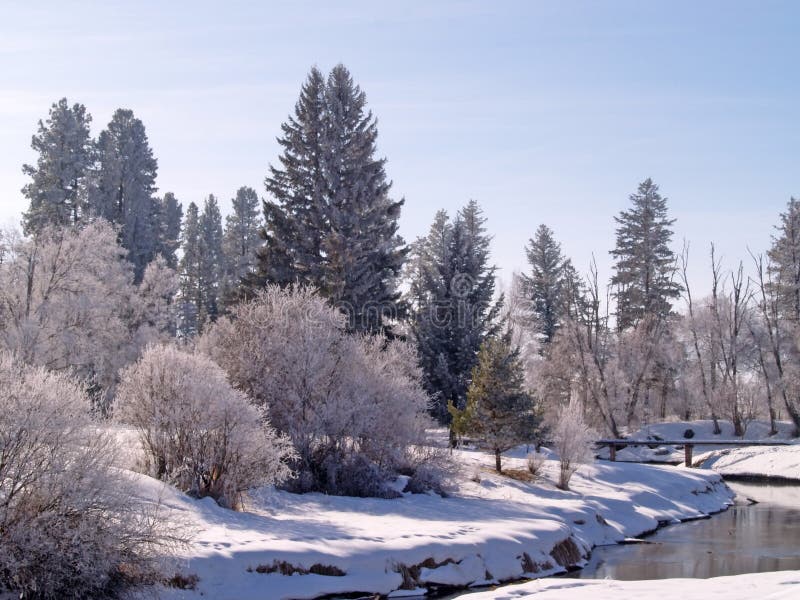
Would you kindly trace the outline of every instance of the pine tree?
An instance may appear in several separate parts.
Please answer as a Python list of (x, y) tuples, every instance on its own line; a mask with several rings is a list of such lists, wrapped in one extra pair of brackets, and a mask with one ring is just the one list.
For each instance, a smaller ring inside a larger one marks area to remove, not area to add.
[(203, 299), (201, 283), (201, 274), (200, 222), (198, 206), (192, 201), (188, 206), (183, 226), (182, 237), (182, 256), (179, 263), (180, 286), (179, 293), (179, 322), (178, 331), (180, 336), (184, 338), (192, 337), (200, 333), (199, 317), (203, 304)]
[(262, 226), (262, 221), (259, 209), (259, 199), (256, 191), (249, 187), (240, 187), (232, 201), (233, 212), (227, 216), (223, 240), (223, 248), (225, 273), (224, 277), (225, 297), (232, 291), (250, 274), (254, 271), (256, 257), (261, 241), (259, 233)]
[(480, 346), (487, 337), (497, 332), (501, 302), (493, 302), (496, 268), (489, 264), (489, 236), (485, 233), (484, 220), (477, 202), (471, 201), (452, 221), (444, 210), (438, 212), (427, 236), (417, 240), (413, 247), (410, 274), (411, 283), (409, 297), (412, 308), (411, 328), (416, 342), (426, 390), (433, 396), (432, 414), (442, 423), (449, 423), (448, 402), (459, 409), (463, 409), (466, 403), (466, 393)]
[(371, 113), (366, 110), (366, 95), (353, 81), (349, 72), (341, 63), (330, 72), (327, 83), (322, 171), (326, 185), (325, 228), (320, 244), (323, 255), (321, 285), (322, 292), (350, 315), (350, 326), (357, 331), (379, 331), (383, 326), (384, 310), (393, 315), (400, 296), (396, 283), (407, 253), (402, 238), (397, 234), (400, 211), (404, 201), (392, 201), (388, 196), (391, 184), (386, 178), (385, 159), (376, 159), (377, 124)]
[(103, 218), (120, 226), (120, 243), (128, 252), (128, 259), (133, 263), (136, 281), (140, 281), (146, 265), (155, 257), (158, 245), (158, 225), (154, 220), (159, 213), (154, 198), (157, 164), (149, 144), (143, 123), (129, 109), (118, 109), (114, 114), (107, 128), (100, 135), (98, 141), (98, 154), (99, 168), (90, 198), (92, 215)]
[(77, 103), (70, 107), (65, 97), (51, 106), (46, 123), (39, 121), (37, 134), (33, 136), (31, 146), (38, 154), (36, 166), (24, 165), (22, 171), (32, 179), (21, 192), (29, 201), (29, 208), (23, 217), (23, 224), (26, 235), (34, 235), (47, 225), (62, 226), (76, 224), (84, 218), (87, 198), (87, 178), (94, 164), (95, 152), (89, 129), (91, 117), (83, 105)]
[(639, 185), (637, 193), (630, 195), (632, 209), (621, 212), (615, 220), (619, 226), (616, 231), (616, 248), (610, 252), (615, 260), (613, 276), (611, 282), (616, 288), (615, 296), (617, 303), (617, 326), (620, 331), (633, 327), (646, 318), (664, 319), (671, 311), (670, 301), (679, 297), (682, 288), (673, 280), (675, 257), (669, 246), (674, 220), (667, 217), (667, 200), (659, 194), (657, 185), (649, 178)]
[(400, 211), (403, 201), (395, 202), (388, 197), (391, 184), (386, 180), (385, 159), (375, 159), (377, 131), (376, 120), (366, 108), (366, 97), (343, 65), (337, 65), (325, 81), (318, 69), (313, 69), (302, 89), (294, 114), (283, 126), (281, 168), (271, 167), (265, 186), (274, 199), (264, 203), (265, 227), (262, 234), (265, 243), (258, 256), (258, 272), (247, 281), (250, 289), (269, 283), (284, 285), (297, 282), (314, 286), (328, 299), (347, 313), (353, 330), (374, 332), (384, 329), (385, 311), (395, 311), (399, 297), (397, 282), (407, 251), (397, 231)]
[(224, 262), (223, 253), (223, 234), (221, 213), (216, 199), (213, 195), (209, 195), (205, 202), (199, 221), (200, 234), (199, 239), (200, 258), (199, 265), (199, 274), (202, 300), (202, 304), (199, 308), (198, 327), (200, 331), (210, 322), (216, 321), (220, 313), (220, 296)]
[(524, 389), (524, 373), (518, 349), (513, 347), (510, 341), (510, 334), (487, 339), (481, 347), (468, 391), (466, 407), (461, 411), (450, 404), (449, 409), (453, 416), (454, 428), (459, 435), (469, 435), (477, 438), (494, 453), (496, 470), (500, 472), (502, 467), (501, 454), (519, 444), (533, 439), (537, 425), (537, 421), (533, 399)]
[(266, 190), (273, 197), (263, 202), (264, 226), (260, 234), (264, 242), (258, 253), (257, 271), (244, 285), (252, 291), (271, 282), (283, 286), (295, 283), (317, 286), (321, 279), (319, 238), (326, 225), (322, 209), (326, 205), (324, 178), (322, 170), (323, 116), (325, 109), (325, 81), (321, 72), (314, 66), (303, 86), (293, 115), (281, 126), (283, 134), (277, 140), (284, 150), (279, 158), (280, 168), (271, 165), (265, 183)]
[(530, 239), (525, 249), (530, 269), (530, 274), (521, 274), (524, 295), (531, 303), (538, 331), (543, 337), (543, 342), (549, 345), (567, 313), (569, 301), (567, 295), (569, 287), (568, 282), (575, 275), (570, 261), (563, 256), (560, 244), (556, 241), (550, 228), (543, 224), (537, 228), (534, 238)]
[(773, 237), (772, 247), (768, 252), (770, 267), (771, 292), (775, 295), (780, 316), (796, 324), (800, 324), (800, 201), (792, 197), (788, 202), (786, 212), (780, 214), (781, 223), (777, 226), (778, 235)]
[(157, 253), (163, 256), (169, 267), (176, 270), (178, 261), (177, 256), (177, 250), (180, 245), (181, 223), (183, 215), (182, 206), (172, 192), (167, 192), (162, 199), (157, 199), (158, 218), (155, 222), (158, 226), (158, 238)]

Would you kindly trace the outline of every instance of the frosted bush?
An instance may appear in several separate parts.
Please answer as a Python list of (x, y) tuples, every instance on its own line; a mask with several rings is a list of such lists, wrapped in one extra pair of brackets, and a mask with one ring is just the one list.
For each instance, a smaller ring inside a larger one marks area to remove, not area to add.
[(542, 453), (535, 450), (527, 454), (526, 461), (528, 470), (532, 475), (537, 476), (540, 474), (545, 462), (545, 455)]
[(112, 440), (92, 425), (89, 415), (90, 402), (82, 388), (67, 376), (24, 365), (5, 353), (0, 353), (0, 597), (5, 590), (26, 598), (52, 599), (69, 598), (109, 598), (124, 584), (149, 579), (154, 576), (154, 555), (167, 541), (155, 524), (155, 520), (132, 502), (132, 482), (113, 466), (115, 450)]
[(557, 417), (551, 428), (551, 435), (553, 443), (553, 448), (559, 456), (559, 478), (558, 487), (565, 490), (569, 488), (569, 482), (571, 477), (580, 465), (591, 461), (593, 456), (592, 449), (592, 444), (598, 435), (589, 427), (584, 419), (582, 406), (573, 398)]
[(428, 397), (420, 385), (420, 375), (414, 350), (407, 344), (378, 336), (362, 337), (346, 333), (344, 316), (311, 290), (303, 288), (283, 290), (273, 285), (257, 294), (254, 299), (236, 306), (230, 319), (222, 319), (199, 342), (201, 348), (225, 369), (233, 384), (268, 409), (273, 426), (291, 438), (298, 454), (294, 463), (296, 474), (289, 487), (297, 491), (321, 490), (329, 493), (368, 496), (388, 494), (384, 483), (402, 470), (413, 471), (421, 461), (418, 447), (425, 442), (425, 427), (430, 424), (427, 415)]
[(207, 357), (182, 351), (172, 346), (154, 346), (147, 349), (140, 360), (123, 372), (114, 413), (115, 418), (137, 428), (147, 461), (146, 470), (150, 475), (169, 482), (197, 497), (211, 496), (224, 506), (238, 506), (241, 492), (257, 485), (283, 482), (290, 474), (286, 461), (294, 455), (288, 439), (275, 433), (268, 423), (263, 411), (254, 406), (246, 396), (229, 384), (222, 369)]

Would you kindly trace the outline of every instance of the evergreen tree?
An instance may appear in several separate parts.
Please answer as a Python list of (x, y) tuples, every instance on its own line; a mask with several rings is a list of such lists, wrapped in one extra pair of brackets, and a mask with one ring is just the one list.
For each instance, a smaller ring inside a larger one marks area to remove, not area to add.
[(264, 203), (265, 227), (262, 234), (265, 243), (258, 256), (258, 272), (246, 282), (251, 289), (269, 283), (287, 284), (297, 282), (314, 286), (327, 298), (348, 313), (352, 330), (375, 332), (385, 327), (384, 313), (396, 309), (398, 300), (397, 281), (406, 253), (402, 238), (397, 234), (399, 213), (403, 202), (389, 199), (390, 182), (385, 177), (385, 159), (375, 159), (377, 131), (376, 120), (366, 108), (366, 97), (343, 65), (338, 65), (331, 72), (326, 82), (318, 69), (313, 69), (303, 87), (293, 116), (283, 125), (281, 167), (271, 167), (265, 186), (274, 199)]
[(448, 402), (460, 409), (464, 409), (471, 372), (476, 363), (479, 348), (487, 337), (497, 332), (501, 302), (493, 302), (496, 268), (489, 264), (489, 236), (485, 233), (484, 220), (477, 202), (471, 201), (452, 221), (444, 210), (438, 212), (427, 236), (418, 240), (413, 246), (410, 273), (411, 283), (409, 296), (413, 308), (411, 325), (423, 371), (423, 384), (434, 399), (432, 413), (442, 424), (449, 421)]
[(180, 286), (179, 293), (179, 323), (178, 330), (181, 337), (187, 338), (192, 337), (200, 333), (199, 317), (203, 306), (203, 299), (201, 283), (201, 262), (200, 223), (198, 206), (194, 202), (190, 202), (187, 209), (182, 232), (182, 256), (179, 263)]
[(98, 140), (98, 155), (99, 167), (91, 197), (91, 211), (96, 216), (104, 218), (120, 227), (120, 243), (128, 252), (128, 259), (133, 263), (136, 281), (140, 281), (146, 265), (154, 258), (158, 247), (159, 226), (155, 219), (159, 212), (154, 198), (157, 164), (149, 144), (143, 123), (129, 109), (118, 109), (114, 114), (106, 130), (101, 133)]
[(224, 284), (226, 295), (242, 282), (254, 270), (257, 252), (261, 242), (259, 232), (262, 226), (262, 221), (259, 209), (259, 199), (256, 191), (249, 187), (240, 187), (232, 201), (233, 212), (226, 217), (226, 221), (223, 242), (224, 264), (225, 269)]
[(632, 209), (621, 212), (615, 219), (618, 225), (616, 232), (616, 248), (610, 252), (615, 260), (613, 276), (611, 282), (616, 289), (615, 296), (617, 303), (617, 326), (620, 331), (633, 327), (646, 318), (664, 319), (671, 312), (670, 301), (679, 297), (682, 288), (674, 280), (675, 257), (669, 246), (674, 220), (667, 217), (667, 200), (659, 194), (657, 185), (649, 178), (639, 185), (637, 193), (630, 195)]
[(521, 274), (524, 295), (531, 303), (538, 331), (543, 336), (544, 344), (550, 344), (568, 310), (568, 280), (575, 276), (571, 263), (562, 253), (560, 244), (556, 241), (550, 228), (543, 224), (538, 227), (534, 237), (525, 248), (531, 274)]
[(449, 409), (453, 417), (453, 428), (457, 434), (477, 437), (488, 448), (494, 453), (496, 470), (501, 471), (501, 454), (519, 444), (533, 439), (537, 423), (533, 399), (524, 389), (524, 373), (518, 349), (512, 347), (509, 334), (501, 336), (487, 339), (481, 347), (468, 391), (466, 407), (461, 411), (450, 404)]
[(157, 253), (163, 256), (169, 267), (176, 270), (178, 261), (177, 256), (177, 250), (180, 246), (181, 224), (183, 213), (182, 206), (172, 192), (167, 192), (162, 199), (157, 199), (158, 218), (154, 221), (158, 226), (158, 240)]
[(777, 227), (778, 235), (773, 237), (772, 247), (768, 252), (770, 263), (770, 283), (771, 291), (775, 296), (780, 316), (795, 323), (800, 323), (800, 201), (792, 197), (787, 205), (787, 210), (780, 215), (781, 222)]
[(220, 311), (220, 296), (224, 262), (223, 253), (223, 234), (221, 213), (216, 199), (213, 195), (209, 195), (204, 204), (203, 210), (199, 220), (200, 233), (199, 242), (200, 253), (199, 274), (202, 302), (199, 308), (198, 326), (200, 331), (210, 322), (216, 321)]
[(87, 178), (93, 166), (95, 158), (94, 146), (89, 129), (91, 117), (83, 105), (77, 103), (70, 107), (65, 97), (51, 106), (46, 123), (39, 121), (37, 134), (33, 136), (31, 146), (38, 154), (36, 166), (24, 165), (22, 171), (32, 179), (21, 191), (29, 201), (29, 208), (23, 217), (23, 225), (26, 235), (34, 235), (47, 225), (64, 226), (78, 223), (85, 215), (87, 196)]
[(279, 158), (280, 168), (270, 165), (270, 174), (265, 180), (266, 189), (273, 199), (264, 200), (263, 207), (265, 225), (261, 233), (264, 243), (258, 254), (257, 273), (247, 281), (246, 287), (252, 289), (274, 282), (282, 286), (294, 283), (317, 286), (321, 279), (321, 254), (319, 243), (321, 233), (326, 227), (323, 210), (326, 203), (324, 177), (322, 169), (323, 139), (323, 117), (325, 110), (325, 81), (321, 72), (314, 66), (303, 86), (293, 115), (281, 126), (283, 134), (277, 140), (284, 150)]

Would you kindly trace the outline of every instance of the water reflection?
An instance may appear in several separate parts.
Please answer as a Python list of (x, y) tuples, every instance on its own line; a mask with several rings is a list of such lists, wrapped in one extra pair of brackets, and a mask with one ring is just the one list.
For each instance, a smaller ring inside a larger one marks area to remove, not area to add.
[(749, 497), (760, 503), (752, 505), (738, 504), (727, 511), (710, 519), (688, 523), (663, 529), (647, 539), (653, 543), (595, 548), (589, 563), (585, 568), (567, 576), (582, 578), (609, 578), (623, 580), (658, 579), (679, 577), (700, 578), (791, 569), (800, 569), (800, 487), (730, 483), (742, 503)]

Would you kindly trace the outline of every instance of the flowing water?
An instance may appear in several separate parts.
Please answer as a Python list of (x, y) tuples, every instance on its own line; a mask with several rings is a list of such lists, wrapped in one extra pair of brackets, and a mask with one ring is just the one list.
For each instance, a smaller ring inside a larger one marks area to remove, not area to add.
[[(580, 578), (609, 578), (623, 580), (657, 579), (686, 577), (701, 578), (792, 569), (800, 569), (800, 486), (755, 484), (729, 482), (730, 487), (737, 493), (737, 504), (726, 511), (710, 518), (668, 527), (660, 530), (645, 540), (649, 543), (599, 547), (594, 549), (587, 567), (566, 576)], [(758, 504), (747, 504), (747, 498), (757, 500)]]
[[(727, 482), (737, 495), (736, 505), (724, 512), (710, 518), (667, 527), (646, 538), (646, 543), (596, 547), (586, 567), (562, 576), (576, 578), (608, 578), (622, 580), (635, 580), (677, 578), (701, 578), (792, 569), (800, 569), (800, 485), (786, 485)], [(439, 598), (456, 598), (470, 592), (461, 592)], [(752, 505), (747, 499), (756, 500)]]

